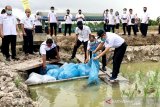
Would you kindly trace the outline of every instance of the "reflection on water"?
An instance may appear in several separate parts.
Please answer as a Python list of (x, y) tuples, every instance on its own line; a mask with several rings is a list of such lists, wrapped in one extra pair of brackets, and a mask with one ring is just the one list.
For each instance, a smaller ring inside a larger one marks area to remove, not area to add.
[[(40, 107), (109, 107), (143, 107), (149, 107), (153, 106), (151, 104), (153, 103), (148, 104), (147, 102), (145, 103), (141, 103), (143, 102), (141, 98), (137, 98), (134, 102), (127, 99), (128, 98), (122, 97), (121, 91), (125, 89), (128, 84), (124, 83), (116, 84), (112, 86), (109, 85), (101, 81), (99, 85), (85, 88), (83, 87), (87, 82), (87, 80), (85, 79), (83, 80), (77, 80), (66, 82), (56, 83), (52, 84), (35, 86), (31, 86), (30, 89), (32, 96), (32, 98), (40, 103)], [(140, 67), (138, 65), (130, 64), (128, 66), (125, 64), (122, 65), (122, 69), (127, 71), (130, 72), (134, 72), (134, 70), (132, 68), (139, 70), (138, 69), (144, 70), (144, 71), (148, 69), (151, 70), (155, 70), (149, 68), (153, 68), (157, 69), (158, 68), (156, 64), (158, 63), (156, 63), (152, 65), (151, 63), (149, 64), (145, 63), (147, 64), (141, 64)], [(160, 105), (157, 105), (153, 107), (160, 107)], [(143, 69), (141, 68), (144, 67)]]

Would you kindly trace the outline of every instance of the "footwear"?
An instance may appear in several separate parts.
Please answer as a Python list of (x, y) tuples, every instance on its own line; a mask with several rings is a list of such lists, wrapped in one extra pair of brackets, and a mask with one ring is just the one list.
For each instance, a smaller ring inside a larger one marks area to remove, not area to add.
[(113, 77), (112, 77), (111, 76), (109, 81), (112, 82), (114, 82), (118, 79)]
[(7, 59), (6, 57), (6, 61), (11, 61), (9, 56)]
[(103, 67), (102, 68), (103, 73), (105, 70), (106, 72), (106, 67), (105, 66)]
[(127, 34), (123, 34), (121, 35), (125, 35)]
[(20, 58), (14, 57), (12, 57), (12, 59), (18, 61), (19, 59)]

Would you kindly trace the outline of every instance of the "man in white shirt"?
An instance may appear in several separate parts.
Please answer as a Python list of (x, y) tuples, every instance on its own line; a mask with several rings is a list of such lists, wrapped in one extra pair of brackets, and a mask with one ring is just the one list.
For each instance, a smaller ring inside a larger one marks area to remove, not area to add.
[(119, 29), (120, 21), (119, 12), (117, 10), (115, 13), (115, 20), (116, 24), (115, 29), (116, 27), (116, 33), (118, 34), (119, 33)]
[(16, 57), (16, 38), (17, 32), (19, 36), (19, 32), (18, 25), (16, 17), (12, 15), (12, 7), (10, 6), (6, 6), (6, 15), (3, 16), (0, 22), (0, 31), (1, 35), (0, 33), (1, 38), (3, 38), (3, 46), (4, 50), (3, 51), (7, 61), (10, 61), (9, 46), (11, 42), (11, 49), (12, 55), (12, 59), (17, 60), (19, 59), (17, 58)]
[(99, 50), (103, 48), (103, 45), (105, 45), (105, 50), (94, 58), (95, 60), (98, 59), (108, 52), (109, 52), (110, 48), (115, 48), (114, 52), (113, 61), (113, 65), (112, 76), (110, 78), (111, 83), (112, 81), (116, 80), (118, 75), (121, 63), (123, 59), (124, 55), (126, 51), (127, 45), (125, 42), (125, 40), (118, 35), (114, 33), (108, 32), (102, 31), (104, 30), (99, 30), (97, 33), (98, 37), (100, 37), (102, 42), (99, 45), (95, 50), (94, 53), (95, 53)]
[(65, 30), (64, 35), (66, 36), (67, 31), (69, 28), (69, 35), (71, 35), (72, 22), (72, 18), (73, 18), (72, 14), (71, 14), (69, 9), (67, 9), (67, 13), (64, 17), (65, 23)]
[(110, 10), (106, 9), (103, 14), (104, 20), (104, 26), (103, 26), (105, 31), (108, 32), (109, 32), (109, 28), (108, 21), (109, 23), (108, 16), (108, 11)]
[(89, 27), (82, 24), (84, 23), (82, 21), (78, 21), (77, 24), (77, 26), (75, 30), (76, 35), (75, 39), (75, 43), (73, 51), (71, 58), (72, 59), (74, 59), (75, 56), (78, 48), (82, 45), (80, 44), (83, 44), (83, 46), (85, 54), (85, 61), (87, 57), (86, 52), (87, 54), (87, 47), (89, 39), (89, 35), (91, 35), (91, 31)]
[(42, 17), (41, 17), (39, 12), (37, 12), (35, 16), (35, 23), (34, 21), (35, 25), (35, 33), (42, 33), (42, 24), (41, 20), (42, 22)]
[(50, 28), (50, 35), (53, 36), (53, 27), (54, 29), (54, 34), (56, 37), (57, 33), (57, 26), (58, 20), (57, 15), (54, 11), (54, 7), (52, 7), (49, 9), (52, 11), (48, 13), (48, 21)]
[(113, 9), (110, 9), (110, 12), (108, 16), (109, 22), (109, 32), (112, 28), (112, 32), (114, 33), (115, 25), (115, 17), (113, 13)]
[(123, 13), (121, 17), (122, 27), (123, 25), (123, 32), (125, 32), (121, 35), (126, 35), (127, 25), (127, 17), (128, 17), (127, 13), (127, 9), (125, 7), (123, 10)]
[(32, 17), (30, 16), (31, 14), (31, 10), (30, 9), (26, 9), (25, 11), (26, 15), (21, 21), (21, 24), (23, 36), (24, 43), (23, 48), (23, 52), (24, 50), (25, 54), (34, 54), (33, 51), (33, 37), (34, 25), (34, 21)]
[(131, 34), (131, 27), (132, 27), (135, 37), (137, 35), (135, 23), (136, 18), (134, 14), (133, 15), (133, 10), (131, 9), (129, 9), (129, 14), (127, 20), (128, 18), (127, 26), (128, 24), (128, 36), (132, 35)]
[(146, 37), (148, 28), (149, 16), (149, 14), (147, 12), (147, 7), (145, 7), (143, 8), (144, 12), (143, 15), (141, 19), (141, 23), (140, 28), (142, 35), (142, 36)]
[(58, 49), (59, 51), (59, 47), (55, 44), (53, 40), (49, 38), (50, 39), (48, 39), (41, 44), (40, 49), (40, 53), (42, 57), (42, 63), (43, 61), (42, 66), (44, 68), (46, 68), (46, 60), (54, 59), (58, 59), (59, 60), (60, 59)]
[(85, 18), (84, 14), (83, 14), (81, 9), (79, 9), (77, 14), (76, 15), (77, 22), (79, 21), (83, 21), (82, 22), (86, 19)]

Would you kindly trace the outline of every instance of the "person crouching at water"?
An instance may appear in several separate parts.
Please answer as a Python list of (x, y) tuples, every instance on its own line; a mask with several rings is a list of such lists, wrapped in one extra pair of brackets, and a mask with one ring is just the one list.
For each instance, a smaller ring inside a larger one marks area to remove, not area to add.
[[(96, 40), (95, 36), (94, 35), (90, 35), (89, 38), (89, 40), (87, 48), (87, 59), (85, 61), (86, 64), (89, 60), (89, 54), (90, 56), (90, 60), (92, 57), (92, 53), (98, 46), (100, 42), (101, 41)], [(102, 71), (106, 71), (106, 55), (105, 53), (102, 57)]]
[(58, 49), (59, 51), (59, 47), (55, 44), (53, 40), (49, 38), (49, 39), (46, 40), (48, 41), (45, 41), (41, 44), (40, 49), (40, 53), (42, 57), (42, 63), (43, 61), (42, 66), (44, 70), (46, 67), (46, 60), (54, 59), (58, 59), (59, 60), (60, 59)]
[(109, 52), (110, 48), (115, 48), (114, 52), (113, 61), (113, 65), (112, 76), (110, 77), (110, 81), (113, 82), (116, 80), (119, 73), (120, 66), (123, 59), (124, 55), (126, 51), (127, 45), (124, 39), (122, 38), (118, 35), (114, 33), (108, 32), (102, 31), (104, 30), (99, 30), (97, 33), (98, 37), (101, 38), (101, 42), (102, 41), (98, 46), (93, 53), (95, 53), (99, 50), (103, 48), (104, 44), (105, 46), (105, 50), (94, 58), (96, 60), (98, 59), (108, 52)]

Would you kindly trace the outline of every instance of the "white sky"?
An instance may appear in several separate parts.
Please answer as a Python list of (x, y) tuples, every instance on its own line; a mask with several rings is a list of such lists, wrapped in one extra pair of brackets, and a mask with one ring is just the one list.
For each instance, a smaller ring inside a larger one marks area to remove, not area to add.
[[(30, 5), (33, 12), (33, 13), (37, 11), (38, 10), (47, 10), (52, 6), (54, 6), (55, 7), (57, 12), (65, 12), (65, 10), (69, 8), (71, 11), (72, 12), (77, 12), (78, 9), (83, 9), (81, 10), (85, 13), (103, 13), (103, 12), (106, 8), (108, 9), (113, 8), (115, 12), (116, 11), (119, 11), (121, 14), (124, 7), (128, 8), (132, 8), (134, 13), (137, 13), (139, 17), (140, 17), (143, 11), (143, 7), (146, 6), (148, 7), (148, 11), (150, 15), (151, 19), (156, 19), (159, 15), (160, 17), (160, 0), (29, 0)], [(14, 13), (17, 16), (22, 17), (24, 14), (22, 5), (21, 0), (0, 0), (0, 9), (4, 8), (5, 5), (10, 5), (13, 7)]]

